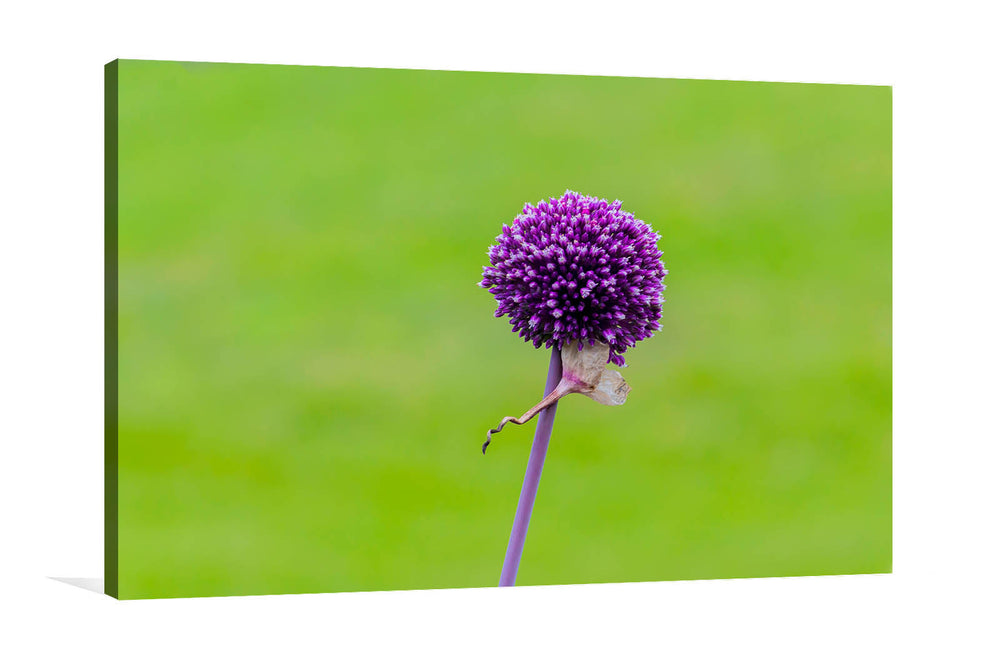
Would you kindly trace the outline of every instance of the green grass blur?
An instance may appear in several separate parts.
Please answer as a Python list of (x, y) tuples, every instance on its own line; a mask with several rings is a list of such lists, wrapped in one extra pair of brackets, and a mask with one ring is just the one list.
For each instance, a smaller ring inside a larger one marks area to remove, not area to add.
[(623, 202), (660, 232), (668, 274), (663, 331), (629, 351), (624, 375), (634, 389), (626, 406), (611, 409), (576, 395), (562, 400), (518, 579), (523, 585), (886, 572), (891, 561), (891, 91), (880, 87), (121, 61), (119, 85), (119, 390), (120, 596), (130, 598), (487, 586), (496, 585), (534, 427), (505, 428), (484, 458), (479, 449), (486, 430), (507, 414), (519, 414), (541, 397), (548, 359), (493, 317), (493, 298), (477, 285), (489, 243), (525, 204), (571, 189)]

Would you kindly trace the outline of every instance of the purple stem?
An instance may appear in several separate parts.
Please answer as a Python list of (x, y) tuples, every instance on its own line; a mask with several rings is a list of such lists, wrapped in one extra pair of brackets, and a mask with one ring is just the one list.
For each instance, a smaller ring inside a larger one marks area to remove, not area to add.
[[(532, 447), (504, 560), (499, 587), (514, 586), (533, 507), (552, 431), (558, 403), (554, 403), (539, 413)], [(560, 351), (554, 346), (552, 350), (547, 379), (543, 397), (552, 392), (560, 381), (562, 374), (562, 364)]]

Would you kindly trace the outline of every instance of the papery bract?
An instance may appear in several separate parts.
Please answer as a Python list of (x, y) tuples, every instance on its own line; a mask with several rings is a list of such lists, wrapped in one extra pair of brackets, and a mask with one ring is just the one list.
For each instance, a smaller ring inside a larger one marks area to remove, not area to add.
[(580, 393), (604, 405), (615, 406), (624, 404), (631, 389), (619, 372), (606, 366), (609, 350), (608, 345), (601, 343), (585, 344), (575, 340), (564, 346), (561, 352), (562, 366), (562, 376), (556, 387), (539, 402), (518, 418), (508, 416), (503, 418), (497, 427), (488, 431), (486, 440), (482, 447), (484, 454), (491, 441), (492, 435), (501, 431), (506, 424), (512, 422), (518, 425), (524, 425), (544, 409), (571, 393)]

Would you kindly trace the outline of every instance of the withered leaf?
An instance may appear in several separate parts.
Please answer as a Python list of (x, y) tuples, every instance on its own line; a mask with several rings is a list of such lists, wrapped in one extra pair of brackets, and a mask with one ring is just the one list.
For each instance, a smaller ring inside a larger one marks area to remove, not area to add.
[(608, 345), (601, 343), (590, 345), (584, 342), (581, 349), (580, 341), (564, 342), (561, 352), (562, 366), (562, 377), (556, 388), (519, 418), (508, 416), (503, 418), (496, 428), (490, 429), (482, 449), (484, 454), (491, 440), (492, 435), (501, 431), (507, 423), (512, 422), (518, 425), (523, 425), (544, 409), (570, 393), (581, 393), (604, 405), (615, 406), (624, 404), (631, 389), (618, 371), (607, 367), (609, 352)]

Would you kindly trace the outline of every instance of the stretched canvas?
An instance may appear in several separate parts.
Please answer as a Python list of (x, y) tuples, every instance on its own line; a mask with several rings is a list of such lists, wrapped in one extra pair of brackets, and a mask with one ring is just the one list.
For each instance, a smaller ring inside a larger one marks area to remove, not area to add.
[[(106, 592), (121, 599), (496, 586), (512, 561), (517, 585), (874, 573), (891, 571), (891, 88), (868, 86), (120, 60), (106, 66)], [(562, 376), (566, 391), (522, 420)], [(593, 382), (572, 369), (593, 351)]]

